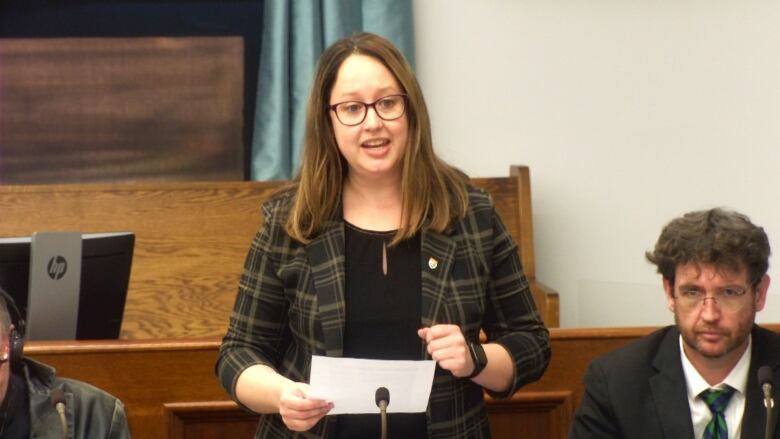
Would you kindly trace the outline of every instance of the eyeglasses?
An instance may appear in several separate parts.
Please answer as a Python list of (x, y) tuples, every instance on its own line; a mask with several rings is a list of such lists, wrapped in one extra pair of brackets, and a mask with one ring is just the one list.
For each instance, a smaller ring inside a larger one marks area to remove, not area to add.
[(737, 312), (744, 308), (747, 303), (746, 297), (747, 288), (726, 288), (716, 291), (714, 295), (708, 296), (704, 290), (693, 288), (684, 288), (679, 291), (675, 297), (676, 301), (684, 311), (691, 312), (697, 310), (705, 304), (708, 299), (712, 299), (714, 303), (717, 303), (722, 311), (729, 312)]
[(400, 94), (383, 97), (373, 102), (368, 103), (357, 101), (347, 101), (327, 106), (328, 109), (335, 112), (338, 120), (344, 125), (349, 126), (359, 125), (365, 120), (369, 107), (373, 108), (378, 117), (386, 121), (396, 120), (404, 115), (406, 108), (408, 99), (407, 95)]

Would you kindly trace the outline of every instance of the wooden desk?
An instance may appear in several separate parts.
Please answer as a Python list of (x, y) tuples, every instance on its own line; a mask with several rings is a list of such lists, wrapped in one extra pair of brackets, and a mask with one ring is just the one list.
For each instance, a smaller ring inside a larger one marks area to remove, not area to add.
[[(84, 380), (104, 389), (118, 397), (125, 403), (133, 436), (139, 438), (252, 438), (256, 423), (256, 417), (239, 409), (219, 386), (213, 370), (219, 345), (217, 338), (198, 340), (176, 341), (123, 340), (108, 342), (29, 342), (25, 348), (26, 355), (56, 367), (59, 375)], [(552, 358), (549, 368), (541, 380), (522, 389), (508, 401), (488, 400), (491, 426), (495, 439), (533, 438), (546, 439), (565, 438), (575, 410), (582, 396), (582, 377), (587, 366), (595, 356), (619, 347), (650, 332), (655, 328), (563, 329), (552, 328), (551, 332), (552, 344)], [(780, 325), (768, 325), (774, 331), (780, 331)]]

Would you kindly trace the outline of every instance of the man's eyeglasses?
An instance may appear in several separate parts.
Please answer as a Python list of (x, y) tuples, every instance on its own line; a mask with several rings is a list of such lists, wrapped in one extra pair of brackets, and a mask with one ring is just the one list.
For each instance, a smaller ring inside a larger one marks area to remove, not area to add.
[(747, 288), (725, 288), (717, 291), (712, 295), (708, 296), (705, 291), (695, 288), (683, 288), (675, 295), (675, 300), (684, 311), (694, 311), (703, 307), (707, 300), (710, 299), (719, 306), (722, 311), (731, 312), (738, 312), (748, 303), (745, 297), (748, 290)]
[(373, 102), (368, 103), (357, 101), (348, 101), (334, 104), (327, 107), (329, 110), (334, 111), (339, 121), (344, 125), (349, 126), (353, 126), (361, 124), (365, 120), (367, 113), (369, 107), (373, 108), (378, 117), (386, 121), (396, 120), (404, 115), (406, 108), (408, 99), (407, 95), (400, 94), (383, 97)]

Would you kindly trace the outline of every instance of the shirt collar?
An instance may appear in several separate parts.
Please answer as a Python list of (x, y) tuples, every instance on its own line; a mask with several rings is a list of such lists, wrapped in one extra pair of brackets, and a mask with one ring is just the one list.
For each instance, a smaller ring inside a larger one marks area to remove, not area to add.
[(712, 388), (723, 388), (726, 384), (744, 396), (747, 384), (752, 347), (752, 335), (748, 336), (748, 346), (738, 362), (723, 381), (711, 387), (702, 376), (698, 372), (684, 353), (682, 336), (679, 337), (679, 346), (683, 369), (686, 380), (688, 397), (695, 400), (702, 391)]

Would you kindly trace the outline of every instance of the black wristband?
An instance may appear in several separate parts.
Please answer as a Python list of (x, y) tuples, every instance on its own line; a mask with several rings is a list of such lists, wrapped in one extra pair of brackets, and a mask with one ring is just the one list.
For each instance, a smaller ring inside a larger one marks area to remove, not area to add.
[(485, 352), (483, 347), (480, 343), (468, 342), (468, 346), (471, 357), (474, 367), (473, 371), (467, 378), (473, 378), (480, 374), (484, 369), (487, 365), (488, 360)]

